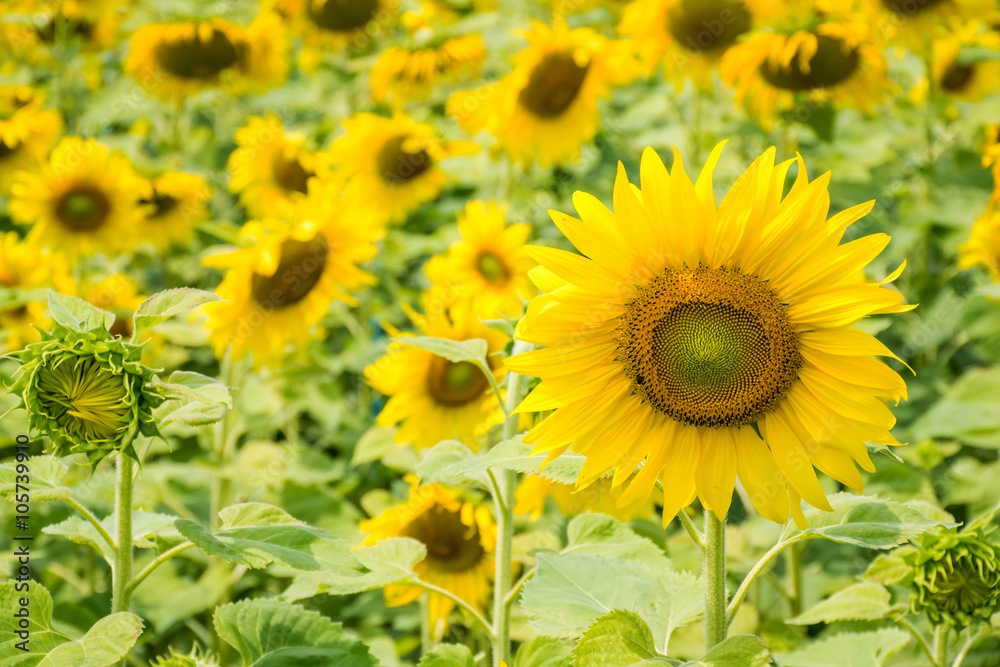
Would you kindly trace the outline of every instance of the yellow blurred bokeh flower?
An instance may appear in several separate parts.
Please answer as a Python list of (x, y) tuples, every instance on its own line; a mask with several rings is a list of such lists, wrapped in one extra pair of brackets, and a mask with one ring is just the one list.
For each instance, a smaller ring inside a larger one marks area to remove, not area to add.
[(62, 119), (57, 111), (42, 108), (45, 98), (43, 93), (33, 87), (22, 85), (2, 85), (0, 89), (0, 194), (7, 194), (17, 172), (23, 170), (37, 170), (41, 165), (56, 142), (62, 130)]

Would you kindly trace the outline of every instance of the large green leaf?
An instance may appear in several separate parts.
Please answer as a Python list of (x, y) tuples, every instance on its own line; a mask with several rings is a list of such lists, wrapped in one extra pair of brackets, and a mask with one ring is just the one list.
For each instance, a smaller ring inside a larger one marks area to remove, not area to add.
[(678, 627), (692, 623), (700, 616), (702, 604), (702, 586), (693, 575), (673, 571), (664, 557), (658, 567), (638, 562), (583, 553), (562, 555), (539, 554), (537, 571), (524, 587), (522, 605), (529, 618), (529, 624), (537, 633), (561, 637), (579, 637), (600, 616), (615, 610), (633, 611), (640, 615), (651, 628), (657, 648), (665, 654), (672, 632)]
[(623, 523), (603, 514), (586, 513), (573, 518), (570, 522), (567, 531), (567, 546), (562, 550), (561, 554), (586, 553), (629, 560), (636, 560), (659, 565), (668, 564), (661, 549), (650, 540), (640, 536)]
[(279, 508), (262, 503), (247, 503), (223, 509), (219, 514), (223, 526), (214, 533), (193, 521), (183, 519), (177, 520), (177, 529), (188, 539), (207, 553), (253, 568), (261, 568), (270, 563), (276, 563), (296, 569), (309, 571), (330, 569), (352, 571), (357, 560), (351, 555), (351, 545), (345, 541), (298, 521)]
[(401, 582), (414, 576), (413, 567), (426, 557), (426, 547), (419, 541), (409, 538), (391, 538), (354, 552), (356, 560), (350, 569), (327, 570), (302, 573), (296, 576), (292, 583), (280, 597), (293, 601), (308, 598), (322, 593), (331, 594), (349, 594), (361, 592)]
[(939, 525), (958, 525), (929, 518), (915, 509), (904, 504), (871, 496), (863, 496), (841, 493), (829, 497), (833, 512), (811, 509), (806, 511), (807, 528), (804, 532), (810, 536), (820, 537), (841, 543), (875, 549), (889, 549), (902, 544), (922, 533)]
[(154, 377), (154, 385), (160, 393), (169, 396), (188, 399), (192, 401), (208, 405), (221, 405), (228, 408), (232, 408), (232, 398), (227, 387), (215, 379), (198, 373), (187, 371), (173, 371), (165, 383)]
[(476, 667), (476, 663), (470, 649), (464, 645), (448, 644), (439, 644), (426, 653), (418, 663), (418, 667)]
[(340, 623), (335, 623), (317, 613), (287, 602), (272, 600), (258, 599), (243, 601), (218, 607), (214, 615), (214, 625), (219, 636), (238, 651), (247, 667), (379, 667), (364, 644), (345, 635)]
[[(55, 457), (48, 455), (32, 456), (25, 465), (28, 470), (29, 481), (27, 485), (32, 501), (36, 502), (66, 500), (72, 496), (72, 491), (61, 483), (67, 472), (67, 468)], [(15, 461), (9, 461), (0, 465), (0, 494), (8, 499), (12, 498), (16, 491), (17, 477), (23, 473), (17, 472), (19, 464)]]
[[(82, 637), (75, 640), (55, 629), (52, 620), (52, 602), (50, 594), (42, 585), (32, 582), (28, 591), (16, 591), (16, 582), (0, 583), (0, 603), (4, 612), (0, 617), (0, 667), (107, 667), (125, 656), (135, 643), (142, 631), (142, 620), (134, 614), (123, 612), (110, 615), (100, 620)], [(17, 633), (22, 631), (14, 614), (22, 608), (19, 602), (23, 599), (27, 601), (28, 624), (27, 631), (31, 636), (25, 652), (16, 646), (25, 639)]]
[(733, 635), (714, 647), (699, 660), (686, 662), (682, 667), (765, 667), (771, 664), (771, 655), (762, 639), (755, 635)]
[[(155, 513), (148, 513), (141, 509), (133, 512), (133, 545), (146, 550), (156, 548), (158, 541), (180, 541), (182, 538), (175, 525), (177, 517), (170, 515)], [(76, 543), (86, 545), (98, 550), (109, 564), (113, 562), (114, 557), (111, 548), (93, 525), (79, 517), (73, 516), (57, 524), (46, 526), (42, 531), (48, 534), (59, 535)], [(110, 535), (114, 535), (116, 521), (112, 515), (102, 520), (101, 524)]]
[(112, 313), (102, 310), (79, 298), (60, 294), (50, 289), (48, 295), (48, 306), (53, 321), (74, 331), (84, 331), (96, 328), (103, 325), (105, 329), (110, 329), (114, 323), (115, 317)]
[(875, 620), (885, 617), (892, 609), (889, 592), (884, 586), (874, 583), (859, 583), (837, 592), (805, 612), (785, 622), (794, 625), (809, 625), (822, 622), (826, 623), (845, 620)]
[(881, 667), (910, 640), (910, 635), (904, 630), (890, 628), (871, 632), (859, 633), (845, 633), (819, 640), (803, 649), (780, 657), (778, 663), (784, 667)]
[(1000, 448), (1000, 410), (997, 410), (995, 397), (1000, 394), (1000, 367), (971, 369), (951, 384), (940, 399), (914, 422), (910, 430), (911, 437), (915, 439), (938, 437), (957, 439), (968, 444), (993, 449)]
[(422, 483), (439, 482), (453, 482), (459, 478), (482, 479), (480, 475), (490, 468), (498, 468), (536, 475), (556, 482), (568, 484), (575, 481), (583, 465), (584, 457), (574, 453), (565, 453), (548, 463), (542, 471), (542, 465), (546, 458), (544, 454), (531, 455), (532, 447), (523, 443), (520, 435), (499, 443), (483, 454), (477, 455), (457, 441), (445, 441), (430, 449), (416, 469)]

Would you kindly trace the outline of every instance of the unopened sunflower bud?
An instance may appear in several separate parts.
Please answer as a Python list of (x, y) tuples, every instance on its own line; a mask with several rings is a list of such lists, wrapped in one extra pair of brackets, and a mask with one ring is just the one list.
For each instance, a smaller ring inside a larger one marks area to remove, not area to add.
[(981, 621), (988, 622), (1000, 605), (1000, 545), (989, 540), (992, 529), (985, 528), (985, 522), (975, 522), (959, 534), (953, 529), (942, 528), (923, 534), (917, 542), (917, 548), (904, 556), (904, 560), (914, 569), (910, 585), (910, 608), (913, 613), (926, 613), (930, 621), (936, 625), (946, 623), (962, 627)]
[(93, 466), (116, 450), (138, 459), (132, 443), (138, 435), (159, 436), (151, 411), (166, 399), (150, 385), (155, 371), (140, 363), (142, 346), (125, 342), (109, 333), (108, 321), (82, 322), (75, 327), (56, 321), (52, 332), (42, 332), (41, 341), (11, 355), (22, 364), (9, 390), (21, 399), (19, 406), (27, 411), (31, 433), (49, 437), (56, 457), (85, 453)]

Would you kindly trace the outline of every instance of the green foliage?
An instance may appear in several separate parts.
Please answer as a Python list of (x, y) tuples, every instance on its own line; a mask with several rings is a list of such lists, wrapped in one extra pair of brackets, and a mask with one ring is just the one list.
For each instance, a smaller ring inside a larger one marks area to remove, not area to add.
[(854, 667), (881, 667), (887, 660), (900, 651), (910, 638), (907, 631), (889, 628), (870, 632), (858, 633), (844, 633), (821, 639), (805, 648), (779, 657), (779, 663), (784, 667), (828, 667), (832, 664), (847, 665)]
[(567, 452), (557, 457), (542, 468), (546, 455), (531, 455), (532, 446), (526, 445), (520, 439), (524, 436), (520, 435), (499, 443), (482, 454), (474, 454), (464, 445), (456, 441), (446, 441), (438, 444), (428, 450), (415, 470), (421, 479), (421, 483), (445, 482), (463, 478), (483, 480), (483, 474), (489, 468), (497, 468), (538, 475), (552, 481), (567, 484), (575, 482), (584, 462), (584, 456)]
[(873, 583), (859, 583), (837, 592), (805, 612), (788, 620), (787, 623), (795, 625), (807, 625), (847, 620), (876, 620), (884, 617), (894, 609), (890, 602), (890, 593), (884, 586)]
[(475, 667), (476, 664), (470, 649), (464, 645), (446, 644), (440, 644), (427, 651), (419, 662), (418, 667)]
[(206, 303), (221, 300), (218, 296), (211, 292), (190, 288), (175, 288), (156, 293), (142, 302), (134, 315), (134, 332), (133, 339), (137, 339), (142, 332), (176, 315), (189, 311)]
[(551, 637), (541, 636), (535, 636), (522, 643), (515, 656), (512, 667), (569, 667), (573, 657), (573, 653), (565, 641)]
[(317, 667), (379, 667), (366, 645), (345, 635), (341, 624), (332, 622), (319, 614), (287, 602), (268, 600), (248, 600), (216, 608), (214, 616), (214, 625), (220, 637), (239, 652), (245, 667), (300, 667), (307, 664)]
[(905, 504), (879, 498), (849, 494), (837, 494), (830, 497), (833, 513), (810, 508), (805, 512), (807, 521), (806, 535), (820, 537), (836, 542), (874, 549), (889, 549), (900, 545), (922, 533), (941, 525), (957, 525), (929, 518)]

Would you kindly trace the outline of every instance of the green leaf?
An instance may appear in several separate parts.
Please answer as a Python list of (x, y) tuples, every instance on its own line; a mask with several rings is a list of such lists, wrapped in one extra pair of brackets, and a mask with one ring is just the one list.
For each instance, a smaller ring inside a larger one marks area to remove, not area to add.
[(883, 586), (875, 583), (859, 583), (837, 592), (814, 606), (810, 609), (786, 622), (793, 625), (808, 625), (846, 620), (876, 620), (884, 617), (892, 610), (889, 591)]
[(292, 601), (304, 599), (323, 593), (334, 595), (353, 594), (401, 582), (414, 576), (413, 567), (426, 557), (426, 547), (416, 539), (400, 537), (383, 540), (373, 545), (354, 552), (356, 560), (352, 567), (298, 574), (280, 598)]
[(542, 471), (541, 466), (546, 457), (543, 453), (531, 456), (532, 446), (525, 444), (521, 441), (523, 434), (499, 443), (483, 455), (470, 460), (459, 470), (463, 474), (481, 471), (494, 467), (532, 474), (557, 482), (567, 484), (575, 482), (585, 459), (581, 454), (565, 453), (548, 463)]
[(79, 298), (60, 294), (52, 290), (48, 290), (48, 305), (52, 320), (57, 323), (72, 330), (80, 332), (97, 328), (102, 326), (106, 329), (110, 329), (114, 322), (115, 318), (114, 314), (100, 309)]
[(448, 644), (438, 644), (424, 655), (418, 664), (418, 667), (476, 667), (476, 663), (470, 649), (464, 645)]
[(222, 300), (219, 296), (211, 292), (186, 287), (166, 290), (152, 295), (140, 304), (133, 317), (134, 323), (134, 331), (133, 340), (137, 338), (141, 332), (178, 314), (189, 311), (206, 303)]
[[(72, 491), (61, 483), (67, 472), (66, 466), (62, 464), (60, 460), (52, 456), (32, 456), (26, 464), (28, 468), (30, 480), (28, 486), (32, 501), (39, 502), (66, 500), (72, 496)], [(18, 464), (15, 460), (0, 464), (0, 494), (10, 500), (16, 494), (17, 488)]]
[(449, 339), (419, 336), (405, 336), (391, 339), (395, 342), (419, 348), (432, 353), (453, 362), (485, 363), (488, 350), (488, 343), (483, 339), (474, 339), (462, 341), (457, 341)]
[(880, 667), (910, 640), (910, 635), (905, 631), (898, 629), (884, 629), (876, 631), (861, 633), (845, 633), (817, 641), (806, 648), (780, 657), (779, 662), (782, 667), (829, 667), (833, 665), (855, 667)]
[(586, 513), (572, 518), (567, 530), (568, 544), (561, 554), (578, 553), (586, 553), (649, 563), (668, 563), (661, 549), (650, 540), (638, 535), (626, 525), (615, 519), (602, 514)]
[(836, 542), (874, 549), (888, 549), (902, 544), (922, 533), (939, 525), (956, 526), (957, 524), (932, 519), (907, 505), (873, 496), (858, 496), (841, 492), (829, 497), (834, 512), (827, 512), (813, 508), (805, 512), (808, 527), (804, 532), (808, 535), (828, 539)]
[(214, 616), (214, 626), (219, 636), (238, 651), (247, 667), (300, 667), (305, 664), (314, 667), (379, 667), (363, 642), (345, 636), (340, 623), (335, 623), (317, 613), (287, 602), (257, 599), (217, 607)]
[(232, 398), (227, 387), (219, 381), (198, 373), (187, 371), (174, 371), (169, 377), (166, 383), (162, 382), (155, 375), (153, 384), (161, 393), (168, 396), (188, 398), (193, 401), (209, 405), (223, 405), (228, 408), (232, 408)]
[(912, 424), (909, 436), (914, 439), (941, 437), (958, 440), (970, 445), (992, 449), (1000, 448), (1000, 410), (996, 409), (995, 396), (1000, 395), (1000, 367), (971, 369), (949, 386), (942, 397)]
[(900, 584), (913, 575), (913, 569), (904, 559), (904, 555), (914, 552), (914, 546), (904, 546), (889, 553), (878, 556), (869, 566), (863, 576), (868, 581), (885, 585), (891, 585)]
[(766, 667), (771, 664), (771, 655), (763, 640), (757, 636), (744, 634), (731, 636), (713, 648), (699, 660), (684, 663), (684, 667)]
[[(39, 665), (46, 667), (107, 667), (125, 656), (135, 643), (142, 630), (142, 620), (133, 614), (125, 612), (116, 613), (99, 620), (82, 638), (75, 640), (55, 629), (52, 622), (52, 599), (45, 587), (34, 582), (29, 582), (30, 588), (26, 591), (16, 590), (17, 582), (10, 581), (0, 585), (0, 604), (5, 611), (0, 617), (0, 664), (4, 667), (32, 667)], [(22, 608), (19, 602), (23, 599), (27, 601), (29, 643), (27, 653), (16, 646), (25, 639), (17, 634), (22, 631), (14, 614)]]
[(514, 658), (512, 667), (570, 667), (573, 656), (572, 651), (565, 641), (556, 638), (543, 636), (535, 636), (521, 644)]
[(223, 521), (223, 527), (214, 533), (193, 521), (182, 519), (177, 520), (177, 529), (206, 553), (253, 568), (261, 568), (273, 562), (295, 569), (309, 571), (330, 569), (351, 570), (356, 562), (349, 543), (298, 521), (279, 508), (262, 503), (248, 503), (223, 509), (219, 514)]
[(562, 555), (538, 554), (538, 571), (525, 585), (521, 601), (532, 628), (538, 633), (560, 637), (578, 637), (600, 616), (614, 610), (625, 610), (637, 612), (651, 628), (658, 651), (666, 654), (670, 636), (676, 628), (692, 623), (700, 616), (702, 607), (702, 585), (693, 575), (673, 571), (665, 557), (656, 565), (583, 553)]
[[(156, 539), (180, 541), (181, 537), (175, 526), (178, 517), (164, 514), (148, 513), (141, 509), (133, 512), (133, 545), (139, 548), (152, 549), (157, 547)], [(114, 555), (111, 548), (93, 525), (79, 517), (73, 516), (57, 524), (46, 526), (42, 531), (48, 534), (61, 536), (75, 543), (89, 546), (97, 550), (109, 564), (113, 563)], [(109, 516), (100, 522), (107, 532), (113, 536), (115, 529), (115, 516)]]
[(635, 612), (623, 610), (613, 610), (601, 616), (586, 630), (574, 649), (574, 667), (627, 667), (648, 659), (657, 657), (652, 633), (645, 621)]
[(471, 461), (475, 459), (475, 455), (461, 442), (449, 440), (438, 443), (426, 451), (422, 459), (415, 467), (414, 471), (419, 476), (421, 485), (429, 483), (453, 483), (459, 478), (464, 476), (464, 468)]

